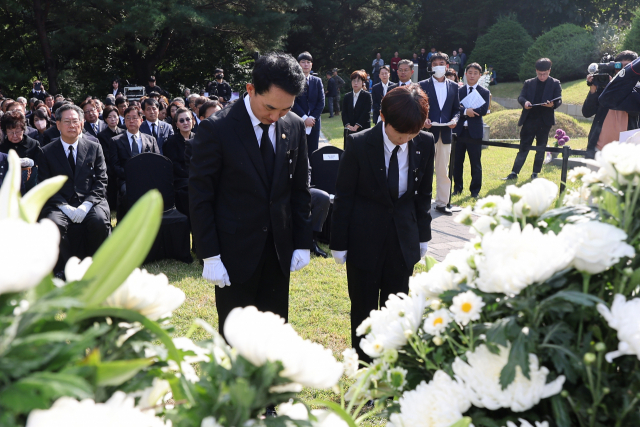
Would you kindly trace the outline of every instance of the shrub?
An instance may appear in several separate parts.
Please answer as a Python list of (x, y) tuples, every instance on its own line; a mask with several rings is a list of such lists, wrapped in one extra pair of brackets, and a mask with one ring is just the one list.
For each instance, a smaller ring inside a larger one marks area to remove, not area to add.
[(479, 37), (471, 54), (468, 63), (477, 62), (483, 66), (488, 65), (493, 65), (500, 82), (514, 81), (518, 79), (518, 74), (523, 56), (527, 50), (533, 43), (533, 39), (527, 32), (523, 26), (516, 20), (515, 16), (506, 16), (498, 19), (497, 23), (489, 28), (487, 34)]
[(627, 33), (623, 45), (623, 50), (631, 50), (635, 52), (640, 52), (640, 8), (635, 13), (635, 17), (633, 18), (631, 23), (631, 27)]
[(586, 30), (574, 24), (563, 24), (538, 37), (526, 53), (522, 62), (519, 75), (521, 81), (535, 77), (535, 61), (544, 57), (550, 58), (553, 62), (552, 71), (552, 76), (563, 81), (567, 81), (582, 78), (586, 75), (588, 65), (599, 58), (594, 58), (595, 46), (594, 37)]
[[(520, 136), (520, 129), (517, 124), (522, 110), (503, 110), (494, 113), (492, 108), (492, 113), (484, 117), (484, 122), (490, 126), (490, 135), (491, 139), (518, 139)], [(549, 135), (550, 139), (555, 135), (556, 129), (560, 128), (564, 130), (569, 137), (573, 138), (586, 137), (587, 134), (584, 128), (580, 126), (577, 120), (566, 114), (555, 112), (556, 125), (551, 128)]]

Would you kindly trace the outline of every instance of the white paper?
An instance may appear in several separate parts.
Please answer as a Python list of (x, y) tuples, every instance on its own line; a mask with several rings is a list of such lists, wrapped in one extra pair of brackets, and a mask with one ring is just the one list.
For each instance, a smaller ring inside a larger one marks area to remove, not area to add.
[(620, 132), (619, 141), (622, 142), (627, 142), (629, 138), (630, 138), (637, 133), (640, 133), (640, 130), (636, 129), (632, 130), (631, 130)]
[(432, 122), (431, 121), (431, 126), (438, 126), (442, 127), (449, 126), (453, 124), (454, 124), (458, 123), (456, 122), (452, 120), (452, 121), (446, 123)]
[(332, 153), (334, 154), (323, 154), (323, 160), (326, 161), (339, 161), (339, 155), (336, 153)]
[(306, 127), (305, 131), (308, 136), (311, 132), (313, 128), (313, 126), (309, 126), (311, 127)]
[(486, 103), (484, 99), (478, 92), (479, 91), (475, 90), (465, 97), (461, 102), (464, 107), (468, 109), (475, 109), (480, 107)]

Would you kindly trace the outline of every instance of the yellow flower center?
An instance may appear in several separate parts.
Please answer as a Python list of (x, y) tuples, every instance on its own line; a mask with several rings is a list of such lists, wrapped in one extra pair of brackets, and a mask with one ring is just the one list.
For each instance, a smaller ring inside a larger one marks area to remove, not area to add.
[(471, 303), (467, 302), (466, 302), (462, 304), (461, 308), (463, 312), (467, 313), (471, 311), (472, 307)]
[(443, 320), (442, 317), (440, 317), (436, 318), (433, 322), (433, 326), (435, 326), (439, 324), (443, 324)]

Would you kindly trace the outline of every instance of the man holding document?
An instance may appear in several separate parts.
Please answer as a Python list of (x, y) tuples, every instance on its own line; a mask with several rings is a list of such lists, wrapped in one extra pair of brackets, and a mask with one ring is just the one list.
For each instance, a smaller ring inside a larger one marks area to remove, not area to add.
[[(514, 162), (512, 171), (504, 180), (511, 180), (517, 179), (518, 174), (525, 162), (534, 138), (536, 139), (536, 146), (546, 147), (550, 129), (555, 123), (554, 111), (562, 104), (561, 96), (562, 92), (560, 81), (550, 77), (552, 62), (549, 58), (541, 58), (535, 63), (537, 78), (526, 80), (518, 100), (523, 107), (518, 126), (522, 126), (520, 133), (520, 142), (522, 147), (519, 151)], [(531, 179), (535, 179), (540, 173), (545, 155), (545, 151), (536, 151)]]

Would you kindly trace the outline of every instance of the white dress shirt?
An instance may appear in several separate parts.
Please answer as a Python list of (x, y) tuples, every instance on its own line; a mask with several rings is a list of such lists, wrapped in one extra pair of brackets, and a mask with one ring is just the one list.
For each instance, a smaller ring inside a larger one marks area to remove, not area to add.
[[(399, 188), (398, 197), (401, 197), (407, 191), (407, 186), (409, 166), (408, 157), (408, 142), (399, 146), (400, 148), (397, 153), (399, 176)], [(386, 174), (388, 176), (389, 165), (393, 150), (398, 146), (390, 141), (386, 133), (385, 126), (387, 124), (383, 124), (383, 137), (385, 149), (384, 151)]]
[(67, 157), (68, 159), (69, 151), (69, 147), (73, 145), (73, 152), (74, 162), (76, 161), (77, 157), (77, 151), (80, 137), (79, 136), (73, 144), (68, 144), (61, 139), (63, 138), (60, 139), (60, 143), (61, 143), (65, 152), (65, 157)]
[[(469, 90), (470, 86), (468, 85), (469, 84), (465, 85), (467, 92), (467, 97), (470, 93), (470, 91)], [(476, 84), (472, 86), (474, 91), (477, 91), (478, 81)], [(465, 127), (469, 126), (468, 125), (468, 121), (465, 120), (465, 121), (463, 125)]]
[[(244, 99), (244, 103), (250, 118), (253, 128), (259, 147), (262, 139), (263, 131), (260, 126), (261, 122), (254, 114), (251, 108), (249, 94)], [(275, 131), (276, 124), (274, 121), (269, 127), (269, 138), (273, 146), (275, 152), (276, 149), (275, 144)]]
[[(139, 132), (135, 134), (136, 141), (139, 149), (139, 153), (142, 153), (142, 142), (141, 133), (138, 131)], [(126, 132), (129, 144), (132, 152), (133, 152), (132, 142), (131, 139), (134, 134), (132, 134), (127, 130)]]
[(353, 106), (355, 109), (355, 106), (357, 102), (359, 96), (362, 91), (362, 88), (360, 91), (356, 92), (354, 90), (353, 95)]
[(387, 95), (386, 94), (388, 89), (388, 81), (386, 85), (384, 82), (381, 82), (382, 87), (383, 91), (383, 97)]
[(447, 78), (443, 82), (439, 82), (434, 77), (432, 80), (435, 88), (436, 96), (440, 110), (442, 111), (447, 97)]
[(405, 82), (399, 82), (399, 86), (401, 86), (399, 87), (409, 85), (413, 83), (410, 79), (409, 81)]

